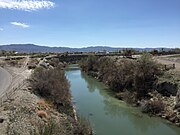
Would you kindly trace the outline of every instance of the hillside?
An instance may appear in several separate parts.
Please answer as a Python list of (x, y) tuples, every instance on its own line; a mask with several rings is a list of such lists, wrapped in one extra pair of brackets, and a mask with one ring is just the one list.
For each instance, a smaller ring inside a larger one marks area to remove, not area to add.
[[(71, 52), (96, 52), (105, 50), (110, 52), (113, 51), (121, 50), (124, 48), (118, 48), (103, 46), (94, 46), (81, 48), (77, 48), (61, 47), (54, 47), (42, 46), (31, 44), (12, 44), (8, 45), (0, 45), (0, 50), (6, 50), (10, 51), (12, 50), (23, 53), (22, 52), (28, 53), (37, 52), (35, 53), (40, 52), (68, 52), (66, 51)], [(136, 50), (142, 51), (144, 50), (149, 51), (155, 49), (159, 50), (162, 48), (133, 48)], [(164, 50), (168, 50), (171, 48), (167, 48)]]

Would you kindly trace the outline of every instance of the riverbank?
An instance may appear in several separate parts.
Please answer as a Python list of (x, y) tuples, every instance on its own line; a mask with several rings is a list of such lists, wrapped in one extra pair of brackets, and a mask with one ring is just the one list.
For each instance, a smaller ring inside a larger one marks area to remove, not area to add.
[[(156, 116), (161, 117), (168, 120), (173, 123), (180, 128), (179, 98), (178, 97), (179, 84), (179, 80), (180, 74), (176, 71), (168, 71), (164, 73), (162, 71), (153, 60), (148, 61), (147, 57), (144, 61), (142, 60), (137, 60), (142, 63), (137, 63), (136, 60), (120, 59), (114, 59), (105, 57), (105, 58), (97, 58), (90, 57), (80, 63), (82, 70), (91, 76), (105, 83), (112, 90), (116, 93), (116, 98), (123, 100), (133, 105), (141, 107), (143, 112), (147, 113), (151, 116)], [(144, 74), (146, 76), (140, 76)], [(152, 80), (150, 79), (152, 76)]]
[[(80, 135), (78, 134), (87, 135), (91, 135), (91, 128), (87, 129), (87, 125), (86, 121), (77, 116), (73, 108), (71, 101), (70, 94), (67, 99), (71, 105), (68, 107), (64, 107), (63, 103), (59, 105), (59, 108), (55, 105), (53, 101), (40, 95), (34, 91), (34, 87), (32, 87), (31, 82), (28, 76), (29, 80), (25, 80), (25, 78), (21, 78), (25, 83), (20, 87), (14, 91), (12, 95), (8, 96), (7, 100), (3, 102), (2, 106), (0, 108), (0, 134), (3, 135), (45, 135), (43, 134), (52, 135)], [(26, 70), (30, 71), (27, 73), (31, 74), (35, 72), (32, 70)], [(17, 68), (16, 71), (20, 72), (22, 68)], [(40, 78), (43, 80), (47, 80), (49, 78)], [(54, 95), (63, 96), (57, 93)], [(59, 88), (64, 88), (64, 86), (60, 86)], [(63, 70), (60, 70), (61, 73), (63, 74)], [(46, 71), (51, 70), (49, 69), (45, 69)], [(44, 92), (48, 95), (47, 91)], [(12, 75), (15, 77), (17, 75)], [(50, 90), (54, 88), (49, 88)], [(61, 100), (60, 96), (59, 102)], [(53, 70), (53, 67), (50, 69)], [(11, 68), (14, 70), (15, 68)], [(26, 68), (28, 67), (23, 67)]]
[(1, 108), (1, 112), (0, 113), (2, 122), (0, 131), (1, 135), (19, 135), (17, 134), (24, 135), (33, 135), (37, 134), (42, 135), (38, 132), (45, 129), (48, 132), (52, 130), (55, 130), (51, 133), (53, 134), (57, 133), (57, 132), (63, 135), (69, 134), (73, 134), (73, 121), (69, 116), (64, 113), (60, 113), (54, 109), (50, 103), (44, 99), (41, 98), (32, 93), (31, 90), (27, 89), (27, 86), (25, 86), (21, 89), (17, 90), (12, 97), (7, 100)]
[(66, 76), (71, 85), (70, 88), (75, 106), (78, 114), (84, 117), (88, 118), (88, 119), (92, 126), (93, 130), (96, 135), (121, 135), (119, 134), (128, 135), (150, 135), (154, 134), (167, 135), (180, 135), (180, 128), (171, 124), (167, 121), (163, 119), (156, 117), (150, 117), (146, 114), (142, 113), (139, 108), (133, 107), (125, 102), (114, 97), (114, 92), (109, 89), (105, 84), (81, 71), (77, 65), (72, 65), (66, 69)]

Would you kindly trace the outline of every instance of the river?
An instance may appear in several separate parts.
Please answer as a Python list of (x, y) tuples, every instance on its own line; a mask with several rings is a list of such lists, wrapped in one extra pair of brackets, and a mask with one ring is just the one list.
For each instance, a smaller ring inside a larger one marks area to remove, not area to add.
[(78, 114), (89, 119), (90, 122), (96, 135), (180, 135), (180, 128), (167, 123), (166, 121), (160, 118), (150, 117), (145, 114), (141, 113), (138, 108), (132, 107), (121, 101), (116, 99), (108, 88), (102, 83), (93, 78), (88, 76), (84, 73), (75, 65), (72, 65), (67, 68), (66, 72), (66, 76), (69, 81), (71, 86), (70, 89), (73, 97), (73, 101), (76, 107)]

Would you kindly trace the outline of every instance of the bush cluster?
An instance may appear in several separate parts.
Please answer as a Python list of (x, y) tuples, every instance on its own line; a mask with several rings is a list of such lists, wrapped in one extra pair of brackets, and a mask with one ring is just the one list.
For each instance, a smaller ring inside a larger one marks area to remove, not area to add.
[[(45, 123), (43, 122), (39, 122), (36, 124), (38, 124), (36, 128), (34, 130), (30, 131), (30, 135), (92, 135), (93, 133), (92, 134), (92, 129), (90, 125), (89, 121), (88, 121), (84, 118), (78, 118), (78, 123), (71, 119), (70, 118), (67, 122), (63, 123), (60, 123), (62, 122), (54, 119), (52, 119), (50, 120)], [(73, 125), (73, 126), (71, 125), (72, 123)]]
[(28, 69), (35, 69), (39, 62), (37, 58), (31, 58), (27, 65), (28, 65)]
[[(47, 69), (40, 67), (36, 68), (29, 81), (32, 88), (33, 92), (46, 99), (53, 103), (56, 108), (59, 112), (67, 114), (67, 120), (68, 122), (66, 126), (68, 133), (63, 133), (68, 135), (71, 134), (80, 135), (78, 134), (85, 135), (92, 135), (92, 130), (90, 124), (84, 119), (80, 119), (80, 118), (76, 121), (74, 118), (73, 107), (72, 107), (70, 90), (69, 89), (70, 86), (68, 81), (66, 78), (61, 66), (57, 66), (56, 68)], [(60, 131), (64, 128), (62, 127), (62, 123), (58, 123), (53, 120), (51, 121), (50, 121), (46, 124), (39, 124), (39, 128), (31, 133), (33, 135), (59, 135), (59, 134), (64, 131)], [(44, 104), (43, 101), (38, 102)], [(72, 124), (74, 125), (72, 127), (71, 123)], [(70, 130), (67, 129), (69, 128)]]
[(145, 113), (153, 114), (154, 115), (159, 113), (163, 111), (164, 109), (164, 104), (161, 100), (153, 101), (150, 100), (150, 101), (145, 102), (141, 107), (142, 112)]
[(116, 92), (122, 92), (126, 90), (137, 93), (136, 94), (137, 98), (140, 98), (146, 96), (150, 90), (154, 87), (158, 78), (156, 77), (161, 74), (161, 70), (158, 65), (157, 62), (152, 59), (151, 55), (146, 53), (142, 55), (139, 59), (135, 60), (129, 59), (122, 59), (116, 63), (112, 58), (108, 57), (104, 57), (90, 56), (88, 58), (81, 61), (80, 65), (83, 71), (87, 72), (89, 74), (94, 73), (92, 74), (97, 76), (96, 77), (107, 84), (110, 88)]
[(70, 107), (71, 109), (71, 95), (69, 89), (69, 83), (66, 78), (63, 71), (58, 67), (53, 69), (45, 69), (40, 67), (35, 69), (34, 72), (31, 77), (30, 82), (33, 91), (42, 97), (48, 99), (53, 102), (53, 103), (57, 108), (57, 109), (61, 111), (67, 109), (62, 109), (62, 107)]

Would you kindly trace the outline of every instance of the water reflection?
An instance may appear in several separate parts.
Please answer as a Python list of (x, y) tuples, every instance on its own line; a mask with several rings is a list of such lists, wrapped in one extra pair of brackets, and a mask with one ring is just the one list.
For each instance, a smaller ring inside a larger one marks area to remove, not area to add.
[(98, 90), (101, 95), (107, 97), (111, 96), (109, 95), (114, 96), (114, 93), (111, 91), (110, 91), (108, 87), (103, 84), (103, 83), (98, 81), (98, 80), (91, 77), (86, 74), (87, 73), (81, 72), (81, 76), (83, 80), (84, 79), (87, 84), (87, 85), (89, 92), (95, 92), (93, 91)]
[[(88, 76), (84, 73), (80, 72), (81, 71), (77, 68), (73, 68), (73, 70), (67, 70), (68, 76), (67, 74), (68, 79), (72, 82), (72, 86), (75, 91), (73, 91), (75, 95), (74, 96), (78, 99), (78, 103), (76, 104), (80, 106), (80, 112), (84, 112), (85, 116), (87, 116), (87, 114), (91, 113), (91, 110), (94, 114), (90, 117), (89, 117), (94, 124), (96, 129), (99, 133), (104, 135), (111, 131), (114, 132), (113, 135), (120, 133), (121, 130), (125, 130), (123, 126), (127, 125), (127, 130), (124, 135), (127, 135), (130, 131), (128, 133), (128, 130), (132, 130), (133, 134), (144, 135), (160, 134), (167, 135), (176, 135), (180, 134), (180, 129), (170, 125), (164, 124), (161, 119), (155, 118), (151, 118), (146, 115), (142, 114), (137, 108), (135, 108), (128, 106), (124, 103), (118, 100), (113, 97), (113, 93), (102, 83), (99, 82), (95, 79)], [(77, 90), (75, 89), (83, 89), (80, 94)], [(103, 129), (104, 131), (105, 132), (101, 131), (103, 126), (108, 128)], [(116, 127), (119, 123), (120, 127)], [(77, 81), (79, 86), (78, 88), (77, 86)], [(113, 123), (115, 125), (113, 125), (109, 123)], [(103, 125), (102, 127), (99, 125)]]
[[(134, 108), (129, 107), (124, 103), (119, 103), (122, 101), (117, 101), (114, 97), (110, 97), (109, 94), (113, 95), (113, 93), (109, 91), (108, 91), (107, 87), (103, 86), (103, 84), (97, 81), (97, 80), (90, 77), (86, 74), (85, 73), (81, 73), (81, 76), (86, 82), (90, 92), (94, 92), (95, 90), (99, 90), (99, 92), (104, 98), (105, 96), (103, 103), (104, 101), (104, 108), (105, 114), (113, 118), (117, 118), (126, 117), (132, 122), (135, 128), (140, 130), (142, 132), (146, 132), (149, 128), (153, 128), (159, 125), (159, 123), (157, 120), (156, 123), (148, 118), (148, 116), (145, 116), (140, 112)], [(146, 117), (147, 118), (142, 118), (142, 117)], [(124, 109), (125, 108), (127, 109)], [(133, 109), (135, 110), (132, 110)]]
[(136, 129), (141, 131), (142, 132), (146, 132), (148, 129), (153, 128), (159, 126), (159, 122), (158, 121), (154, 122), (155, 121), (149, 120), (151, 119), (147, 117), (149, 116), (145, 116), (138, 111), (138, 110), (131, 108), (118, 105), (118, 103), (116, 103), (115, 104), (114, 99), (110, 98), (107, 101), (105, 98), (104, 103), (105, 105), (104, 110), (107, 112), (105, 113), (111, 117), (115, 117), (115, 118), (119, 117), (119, 118), (123, 117), (127, 117), (130, 122), (131, 120), (131, 122)]
[(82, 72), (81, 73), (81, 77), (86, 81), (88, 90), (90, 91), (88, 92), (93, 92), (97, 89), (100, 89), (101, 88), (100, 83), (96, 80), (92, 78), (91, 78), (86, 74)]

